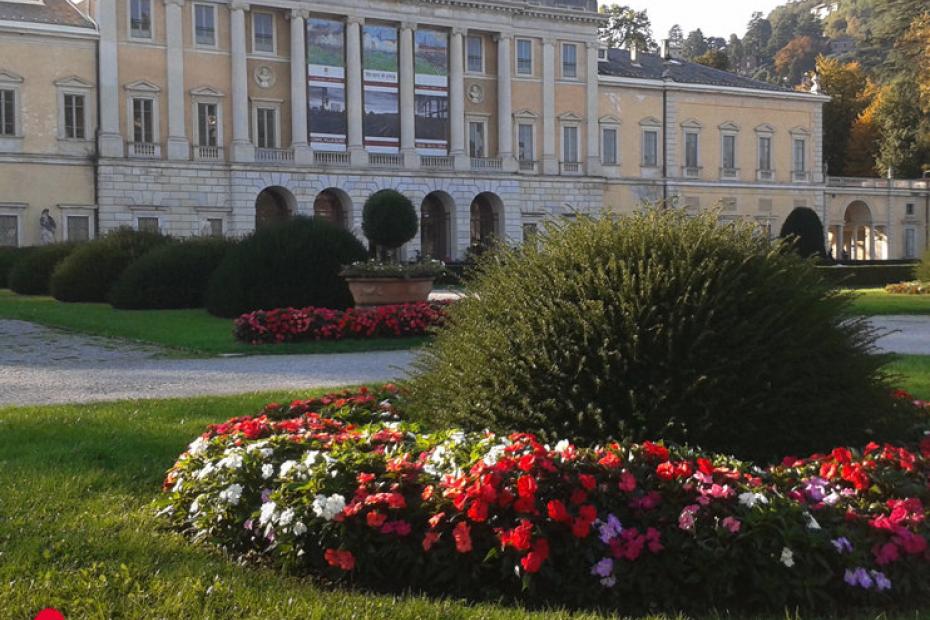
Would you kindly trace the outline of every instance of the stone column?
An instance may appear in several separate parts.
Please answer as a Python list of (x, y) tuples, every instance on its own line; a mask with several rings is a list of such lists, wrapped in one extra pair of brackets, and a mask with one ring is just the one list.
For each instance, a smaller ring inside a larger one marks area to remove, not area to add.
[(100, 31), (99, 54), (99, 87), (100, 127), (98, 137), (98, 148), (101, 156), (119, 158), (124, 157), (124, 143), (120, 127), (120, 102), (118, 81), (117, 38), (118, 29), (116, 11), (116, 0), (99, 0), (96, 13), (96, 18)]
[(363, 140), (363, 118), (362, 85), (363, 77), (361, 51), (361, 27), (365, 18), (350, 15), (347, 19), (346, 40), (347, 52), (346, 81), (348, 125), (348, 148), (353, 166), (367, 166), (367, 157)]
[(501, 33), (497, 36), (498, 50), (498, 62), (497, 66), (498, 82), (498, 154), (502, 161), (502, 166), (505, 171), (513, 172), (517, 170), (517, 162), (514, 156), (513, 142), (512, 81), (512, 51), (513, 37), (511, 33)]
[(453, 28), (451, 35), (450, 48), (449, 93), (450, 101), (449, 105), (450, 115), (450, 154), (454, 159), (454, 167), (458, 170), (465, 170), (470, 169), (470, 160), (466, 151), (465, 136), (464, 81), (464, 38), (465, 30), (461, 28)]
[(590, 40), (586, 45), (586, 138), (587, 148), (585, 173), (592, 176), (601, 176), (602, 170), (600, 152), (600, 137), (598, 95), (598, 46), (596, 42)]
[(417, 168), (419, 163), (415, 142), (415, 71), (414, 48), (414, 35), (416, 24), (409, 22), (403, 22), (400, 28), (399, 71), (400, 146), (404, 168)]
[(246, 52), (245, 12), (249, 9), (249, 5), (241, 0), (233, 0), (231, 7), (230, 45), (231, 49), (231, 69), (233, 128), (233, 137), (231, 159), (238, 162), (247, 162), (254, 161), (254, 149), (249, 136), (249, 113), (248, 82)]
[(186, 136), (185, 113), (183, 35), (182, 10), (184, 0), (165, 0), (166, 46), (167, 71), (168, 127), (167, 156), (169, 160), (190, 160), (190, 144)]
[(834, 256), (835, 260), (839, 261), (843, 260), (844, 244), (844, 224), (840, 224), (838, 227), (837, 238), (837, 250)]
[(295, 164), (308, 164), (312, 162), (312, 155), (308, 141), (307, 69), (306, 67), (305, 20), (310, 12), (304, 9), (291, 9), (291, 91), (292, 147)]
[(868, 253), (867, 255), (869, 260), (876, 260), (875, 241), (875, 228), (874, 223), (868, 226)]
[(543, 144), (542, 165), (543, 173), (551, 175), (559, 174), (559, 160), (556, 154), (555, 82), (555, 40), (547, 38), (543, 40), (542, 66), (543, 84)]

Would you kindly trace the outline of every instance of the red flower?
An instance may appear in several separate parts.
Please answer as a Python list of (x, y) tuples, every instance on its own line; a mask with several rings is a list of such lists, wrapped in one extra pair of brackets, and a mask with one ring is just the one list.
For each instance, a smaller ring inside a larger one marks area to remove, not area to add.
[(355, 559), (352, 553), (349, 551), (338, 550), (329, 548), (324, 553), (325, 560), (332, 566), (337, 567), (345, 571), (350, 571), (354, 569), (355, 563)]
[(556, 522), (564, 523), (570, 520), (570, 516), (563, 502), (559, 500), (550, 500), (547, 505), (547, 511), (549, 518)]
[(592, 523), (596, 520), (597, 516), (597, 510), (595, 506), (590, 504), (588, 504), (580, 507), (579, 513), (580, 517)]
[(572, 533), (575, 538), (585, 538), (589, 535), (591, 527), (591, 522), (581, 517), (577, 517), (572, 522)]
[(370, 511), (366, 516), (366, 521), (369, 526), (373, 528), (380, 528), (385, 522), (388, 517), (384, 514), (377, 511)]
[(425, 552), (428, 552), (431, 548), (440, 538), (441, 534), (432, 531), (428, 531), (425, 535), (422, 542), (422, 547)]
[(526, 454), (519, 459), (518, 464), (519, 469), (523, 471), (528, 472), (532, 470), (535, 464), (535, 456), (532, 454)]
[(521, 565), (527, 573), (536, 573), (540, 570), (542, 563), (549, 557), (549, 545), (547, 539), (539, 539), (534, 542), (532, 550), (525, 556), (521, 560)]
[(622, 461), (619, 456), (612, 452), (609, 452), (598, 461), (601, 465), (611, 469), (616, 468), (622, 465)]
[(529, 550), (531, 545), (533, 527), (532, 523), (526, 520), (521, 520), (521, 524), (511, 530), (504, 530), (500, 532), (499, 536), (502, 546), (510, 546), (518, 550)]
[(634, 475), (627, 471), (623, 471), (620, 475), (620, 480), (618, 486), (620, 491), (630, 493), (636, 489), (637, 483)]
[(441, 512), (436, 514), (429, 518), (428, 522), (431, 528), (436, 528), (440, 523), (445, 516), (445, 512)]
[(668, 449), (661, 445), (648, 441), (646, 441), (641, 445), (644, 453), (648, 459), (658, 462), (667, 461), (669, 458), (669, 453)]
[(532, 476), (526, 475), (521, 475), (517, 481), (517, 487), (519, 498), (533, 498), (538, 488), (537, 482)]
[(453, 537), (455, 541), (457, 551), (460, 553), (469, 553), (472, 549), (472, 543), (470, 535), (470, 526), (464, 521), (458, 523), (453, 530)]
[(570, 497), (570, 502), (574, 505), (580, 505), (587, 501), (587, 493), (580, 489), (574, 489)]
[(466, 515), (473, 521), (478, 522), (483, 522), (487, 520), (488, 514), (488, 504), (480, 500), (476, 500), (471, 503), (471, 505)]
[(587, 474), (579, 474), (578, 478), (580, 483), (582, 487), (588, 491), (593, 490), (597, 486), (597, 482), (594, 476)]
[(715, 472), (711, 461), (702, 457), (698, 457), (697, 462), (698, 468), (700, 472), (706, 475), (711, 475)]
[(659, 478), (663, 480), (671, 480), (675, 478), (675, 467), (671, 462), (667, 461), (658, 465), (656, 469), (656, 473)]

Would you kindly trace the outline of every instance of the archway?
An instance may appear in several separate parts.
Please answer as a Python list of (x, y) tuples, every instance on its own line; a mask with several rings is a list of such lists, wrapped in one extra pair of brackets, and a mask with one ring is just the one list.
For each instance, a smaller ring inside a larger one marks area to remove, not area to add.
[(503, 203), (497, 195), (491, 192), (482, 192), (473, 199), (470, 209), (471, 221), (471, 246), (474, 251), (480, 251), (487, 248), (500, 236), (502, 231), (501, 218), (503, 211)]
[(271, 186), (261, 191), (256, 199), (255, 206), (255, 225), (256, 229), (287, 219), (296, 212), (296, 200), (292, 193), (280, 186)]
[(342, 190), (335, 188), (327, 188), (322, 191), (316, 196), (313, 206), (313, 216), (330, 222), (344, 228), (348, 228), (347, 223), (347, 216), (351, 211), (351, 198)]
[(838, 249), (835, 255), (839, 260), (867, 260), (874, 257), (875, 234), (871, 211), (867, 204), (859, 199), (849, 204), (845, 210), (843, 224), (840, 228), (837, 241)]
[(420, 216), (420, 230), (421, 252), (422, 256), (446, 261), (450, 261), (453, 253), (451, 245), (451, 226), (454, 210), (454, 201), (447, 193), (439, 191), (434, 191), (427, 195), (421, 203)]

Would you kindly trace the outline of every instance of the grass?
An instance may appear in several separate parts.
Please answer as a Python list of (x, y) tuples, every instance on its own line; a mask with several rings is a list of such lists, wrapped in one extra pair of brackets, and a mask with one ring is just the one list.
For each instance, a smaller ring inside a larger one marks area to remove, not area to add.
[(854, 291), (858, 296), (852, 306), (857, 313), (868, 316), (893, 315), (930, 315), (930, 295), (916, 295), (894, 294), (887, 293), (884, 289), (859, 289)]
[(330, 353), (407, 349), (422, 345), (426, 338), (366, 339), (334, 341), (319, 341), (256, 346), (237, 342), (232, 335), (233, 320), (214, 317), (202, 309), (178, 310), (117, 310), (104, 303), (61, 303), (50, 297), (21, 296), (0, 289), (0, 318), (23, 320), (88, 334), (125, 339), (157, 345), (188, 355), (207, 356), (222, 354), (275, 354)]
[[(195, 545), (177, 533), (161, 528), (151, 504), (158, 495), (164, 473), (187, 443), (210, 422), (254, 412), (265, 402), (308, 396), (308, 392), (279, 392), (223, 397), (0, 409), (0, 594), (2, 617), (31, 619), (42, 607), (53, 606), (70, 618), (386, 618), (399, 619), (442, 618), (521, 619), (604, 618), (597, 614), (552, 610), (530, 611), (509, 605), (429, 598), (417, 595), (381, 595), (343, 588), (326, 587), (309, 579), (299, 579), (268, 568), (238, 565), (213, 548)], [(856, 618), (918, 618), (922, 614), (892, 615), (863, 612)], [(771, 619), (803, 617), (789, 611), (767, 617)], [(729, 618), (728, 614), (709, 614), (703, 618)], [(654, 620), (685, 616), (648, 616)]]

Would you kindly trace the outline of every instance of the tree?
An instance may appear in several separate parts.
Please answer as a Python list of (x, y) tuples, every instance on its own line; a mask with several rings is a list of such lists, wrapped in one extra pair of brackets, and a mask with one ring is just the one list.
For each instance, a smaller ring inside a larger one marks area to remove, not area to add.
[(727, 54), (724, 50), (709, 50), (705, 53), (692, 60), (697, 63), (708, 66), (719, 70), (728, 71), (730, 68), (729, 60)]
[(684, 57), (690, 60), (694, 59), (705, 54), (708, 50), (707, 42), (701, 30), (697, 29), (689, 33), (684, 42), (684, 46), (682, 52)]
[(739, 37), (735, 34), (731, 34), (727, 47), (728, 63), (731, 69), (737, 71), (742, 71), (744, 67), (744, 53), (743, 44)]
[(806, 73), (815, 69), (817, 54), (817, 47), (813, 40), (807, 36), (794, 38), (775, 55), (774, 64), (776, 75), (792, 85), (799, 84)]
[(608, 25), (600, 29), (599, 36), (602, 42), (612, 48), (629, 48), (634, 47), (643, 51), (655, 51), (658, 47), (652, 33), (651, 23), (646, 10), (638, 11), (624, 5), (613, 4), (609, 6), (600, 6), (600, 12), (608, 16)]
[(908, 60), (907, 66), (911, 75), (917, 81), (922, 110), (930, 115), (930, 11), (914, 21), (898, 42), (897, 47), (901, 54), (905, 56)]
[(876, 168), (880, 135), (875, 118), (878, 110), (882, 103), (884, 90), (874, 89), (875, 93), (871, 96), (871, 102), (865, 110), (855, 119), (849, 132), (848, 146), (842, 174), (855, 177), (871, 177), (879, 174)]
[(712, 36), (706, 38), (706, 43), (709, 51), (715, 51), (726, 50), (727, 44), (727, 40), (722, 37)]
[(798, 24), (798, 18), (797, 13), (782, 11), (771, 22), (772, 32), (768, 45), (768, 55), (773, 58), (775, 54), (786, 46), (791, 40), (795, 38)]
[(823, 143), (824, 153), (829, 173), (840, 176), (852, 174), (846, 169), (847, 153), (851, 129), (853, 125), (871, 101), (872, 91), (871, 86), (861, 66), (856, 62), (844, 64), (835, 59), (820, 56), (816, 61), (816, 71), (820, 77), (822, 92), (832, 98), (824, 106), (824, 120)]
[(900, 178), (913, 178), (921, 175), (923, 166), (927, 160), (926, 136), (921, 136), (921, 125), (924, 120), (920, 109), (917, 85), (912, 80), (900, 79), (891, 84), (876, 113), (876, 123), (880, 133), (877, 163), (877, 168), (882, 175), (890, 175)]
[(747, 31), (742, 41), (745, 57), (750, 58), (754, 67), (765, 63), (772, 57), (767, 54), (768, 47), (772, 34), (772, 26), (768, 19), (764, 19), (762, 12), (754, 12), (747, 28)]
[(682, 28), (679, 24), (675, 24), (670, 29), (668, 33), (668, 41), (670, 49), (680, 54), (684, 46), (684, 36)]
[(821, 258), (826, 258), (824, 239), (824, 230), (821, 222), (815, 211), (807, 207), (798, 207), (791, 212), (782, 226), (779, 237), (785, 239), (792, 239), (794, 248), (802, 257), (807, 258), (814, 256)]

